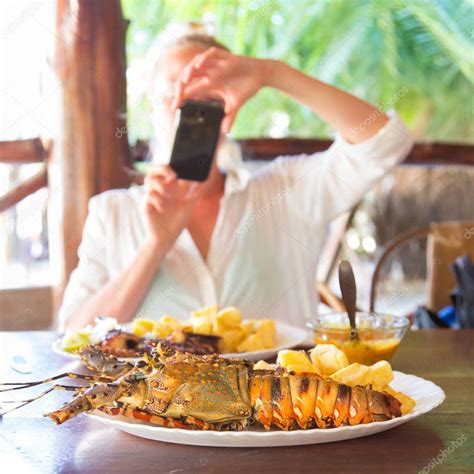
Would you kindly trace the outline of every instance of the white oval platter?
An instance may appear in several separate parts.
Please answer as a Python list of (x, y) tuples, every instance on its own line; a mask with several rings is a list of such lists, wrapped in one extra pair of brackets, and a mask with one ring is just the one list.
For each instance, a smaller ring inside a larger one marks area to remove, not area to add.
[(416, 405), (413, 411), (401, 417), (386, 421), (354, 426), (346, 426), (329, 429), (317, 429), (288, 431), (274, 430), (267, 432), (262, 429), (252, 427), (247, 431), (234, 432), (226, 431), (195, 431), (161, 427), (118, 416), (109, 416), (99, 412), (88, 415), (101, 422), (133, 435), (158, 441), (191, 445), (221, 447), (267, 447), (304, 445), (339, 441), (366, 436), (389, 430), (420, 416), (432, 410), (445, 401), (445, 394), (443, 390), (432, 382), (416, 376), (394, 371), (394, 380), (390, 385), (396, 390), (404, 393), (416, 400)]

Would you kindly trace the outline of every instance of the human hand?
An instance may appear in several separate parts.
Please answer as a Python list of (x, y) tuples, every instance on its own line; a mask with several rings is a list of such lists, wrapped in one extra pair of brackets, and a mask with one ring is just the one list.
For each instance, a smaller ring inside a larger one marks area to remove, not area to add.
[(161, 165), (152, 167), (145, 178), (146, 197), (145, 200), (145, 211), (148, 233), (147, 238), (154, 242), (164, 243), (170, 245), (174, 242), (181, 232), (187, 225), (191, 211), (197, 198), (197, 193), (200, 183), (177, 179), (175, 172), (168, 165)]
[(177, 81), (175, 96), (172, 106), (173, 110), (179, 107), (183, 100), (189, 98), (205, 100), (214, 99), (223, 100), (225, 108), (225, 115), (222, 125), (222, 132), (227, 133), (230, 129), (241, 106), (259, 91), (265, 84), (266, 77), (268, 73), (268, 63), (264, 60), (235, 55), (223, 49), (213, 47), (198, 55), (186, 66)]

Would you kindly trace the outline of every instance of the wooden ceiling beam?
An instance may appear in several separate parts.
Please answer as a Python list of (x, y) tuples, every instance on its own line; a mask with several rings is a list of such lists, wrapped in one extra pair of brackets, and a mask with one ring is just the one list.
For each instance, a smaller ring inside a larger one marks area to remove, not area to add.
[[(333, 142), (329, 140), (292, 138), (285, 138), (279, 139), (267, 138), (238, 139), (243, 155), (246, 160), (271, 160), (278, 156), (320, 152), (326, 150)], [(404, 163), (404, 165), (423, 165), (427, 166), (444, 165), (463, 165), (474, 166), (474, 146), (469, 144), (441, 143), (436, 142), (434, 143), (416, 143)], [(143, 149), (143, 142), (141, 146)]]
[(33, 138), (31, 139), (5, 141), (0, 141), (0, 162), (10, 164), (23, 164), (43, 162), (47, 159), (48, 153), (40, 138)]

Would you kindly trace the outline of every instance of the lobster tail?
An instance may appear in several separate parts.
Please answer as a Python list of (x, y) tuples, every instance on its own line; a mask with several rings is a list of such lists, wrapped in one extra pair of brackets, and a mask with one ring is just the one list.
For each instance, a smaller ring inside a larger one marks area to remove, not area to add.
[(269, 371), (254, 371), (250, 381), (250, 396), (254, 419), (268, 431), (272, 425), (284, 430), (290, 430), (297, 426), (306, 429), (316, 426), (320, 428), (326, 428), (382, 421), (401, 416), (399, 401), (387, 393), (375, 391), (358, 386), (352, 387), (335, 382), (312, 373), (298, 374), (285, 374)]
[(273, 424), (283, 430), (290, 430), (294, 425), (294, 420), (295, 416), (293, 406), (289, 381), (289, 377), (282, 376), (284, 377), (274, 375), (272, 379), (271, 396), (272, 394), (271, 404), (273, 412), (272, 423)]
[(258, 371), (253, 374), (250, 384), (250, 396), (253, 413), (256, 422), (262, 425), (267, 431), (274, 425), (287, 430), (293, 423), (294, 415), (293, 406), (291, 402), (291, 389), (288, 381), (288, 377), (277, 376), (273, 371)]
[(368, 399), (368, 410), (372, 418), (371, 421), (384, 421), (389, 420), (392, 418), (401, 416), (401, 404), (397, 399), (387, 393), (370, 390), (367, 391)]
[(332, 423), (336, 401), (338, 393), (339, 385), (329, 380), (319, 379), (316, 397), (315, 418), (316, 423), (319, 428), (324, 428), (332, 426)]
[(316, 397), (318, 382), (314, 377), (302, 374), (301, 375), (297, 374), (289, 377), (289, 381), (291, 392), (291, 396), (296, 423), (303, 429), (306, 429), (312, 426), (316, 405)]
[(347, 421), (349, 414), (350, 403), (351, 397), (351, 388), (346, 385), (341, 384), (339, 386), (332, 419), (335, 427), (340, 426)]

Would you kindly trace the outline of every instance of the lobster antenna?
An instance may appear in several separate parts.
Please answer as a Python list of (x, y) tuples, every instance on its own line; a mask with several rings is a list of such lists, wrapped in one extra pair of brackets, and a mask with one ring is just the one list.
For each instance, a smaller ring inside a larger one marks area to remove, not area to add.
[(38, 385), (44, 384), (63, 378), (68, 378), (84, 380), (96, 382), (108, 382), (111, 380), (106, 377), (98, 375), (89, 375), (77, 374), (69, 372), (63, 373), (43, 380), (30, 382), (20, 382), (16, 383), (12, 382), (4, 383), (0, 383), (0, 386), (13, 386), (15, 387), (4, 389), (0, 389), (0, 392), (4, 392), (23, 389), (32, 387)]
[(62, 390), (79, 392), (83, 391), (86, 387), (79, 387), (71, 386), (56, 384), (39, 394), (32, 398), (24, 400), (8, 400), (0, 402), (3, 403), (19, 403), (19, 405), (15, 407), (5, 411), (0, 412), (0, 418), (7, 414), (12, 412), (24, 406), (29, 404), (38, 399), (41, 398), (54, 390)]

